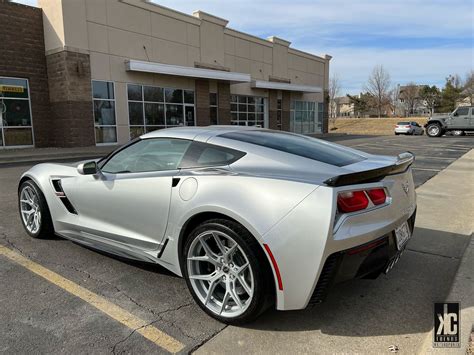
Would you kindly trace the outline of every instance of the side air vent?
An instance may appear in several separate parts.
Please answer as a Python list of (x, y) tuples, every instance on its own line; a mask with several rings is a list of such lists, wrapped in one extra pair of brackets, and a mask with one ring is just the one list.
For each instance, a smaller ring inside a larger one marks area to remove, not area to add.
[(62, 188), (60, 179), (52, 179), (52, 184), (56, 194), (59, 198), (69, 213), (78, 215), (77, 214), (77, 212), (65, 194)]

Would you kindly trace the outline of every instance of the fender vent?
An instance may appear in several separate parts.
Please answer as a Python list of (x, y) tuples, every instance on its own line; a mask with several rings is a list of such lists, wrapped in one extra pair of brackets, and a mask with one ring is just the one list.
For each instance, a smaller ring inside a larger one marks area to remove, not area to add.
[(55, 179), (51, 181), (56, 194), (59, 198), (69, 213), (74, 214), (78, 214), (74, 207), (69, 200), (65, 194), (62, 188), (60, 179)]

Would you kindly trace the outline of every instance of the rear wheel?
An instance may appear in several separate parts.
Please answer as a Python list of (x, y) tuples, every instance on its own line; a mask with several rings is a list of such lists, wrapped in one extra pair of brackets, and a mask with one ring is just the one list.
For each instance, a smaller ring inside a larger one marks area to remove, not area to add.
[(272, 293), (271, 271), (267, 264), (261, 247), (249, 232), (236, 222), (220, 219), (215, 219), (204, 222), (193, 230), (186, 242), (184, 250), (184, 275), (189, 289), (194, 299), (205, 312), (217, 320), (230, 324), (240, 324), (248, 322), (254, 319), (265, 310)]
[(432, 124), (428, 124), (426, 131), (428, 136), (433, 137), (438, 137), (442, 135), (442, 129), (440, 125), (436, 123), (430, 123)]
[(19, 191), (19, 210), (22, 223), (25, 230), (31, 237), (38, 238), (45, 238), (54, 235), (54, 229), (47, 203), (43, 194), (35, 182), (31, 180), (27, 180), (21, 184)]

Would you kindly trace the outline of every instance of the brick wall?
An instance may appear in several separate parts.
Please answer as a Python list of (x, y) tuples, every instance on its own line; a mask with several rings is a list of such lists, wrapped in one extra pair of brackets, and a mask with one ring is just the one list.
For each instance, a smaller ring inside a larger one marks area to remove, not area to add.
[(43, 30), (42, 13), (41, 9), (9, 2), (5, 0), (0, 0), (0, 76), (24, 78), (29, 79), (29, 84), (32, 116), (35, 139), (35, 146), (40, 147), (52, 145), (49, 139), (52, 124), (50, 118), (50, 110)]
[(218, 85), (218, 116), (220, 125), (231, 125), (230, 102), (230, 83), (219, 82)]
[(196, 126), (205, 126), (210, 125), (210, 109), (209, 104), (210, 106), (209, 89), (209, 80), (195, 80), (196, 102)]
[(269, 129), (277, 130), (278, 128), (277, 116), (278, 100), (278, 91), (274, 90), (270, 90), (269, 93), (269, 100), (268, 98), (269, 106)]
[(52, 144), (56, 146), (65, 147), (90, 146), (95, 144), (95, 139), (92, 106), (90, 60), (88, 54), (66, 51), (56, 53), (46, 56), (51, 104), (52, 118), (54, 122), (53, 140)]
[(291, 97), (290, 92), (286, 91), (282, 91), (282, 130), (285, 131), (290, 131), (290, 103)]

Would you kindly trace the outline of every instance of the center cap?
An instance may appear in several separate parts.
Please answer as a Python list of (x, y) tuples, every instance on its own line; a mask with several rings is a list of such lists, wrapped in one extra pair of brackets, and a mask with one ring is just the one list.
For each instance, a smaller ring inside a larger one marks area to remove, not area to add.
[(222, 270), (223, 270), (224, 273), (228, 273), (229, 271), (229, 267), (228, 266), (224, 266)]

